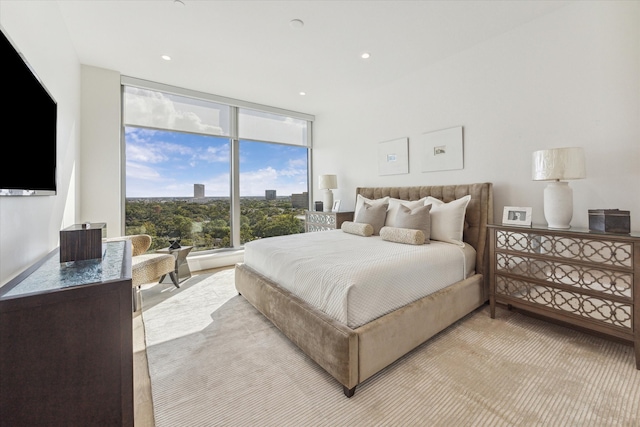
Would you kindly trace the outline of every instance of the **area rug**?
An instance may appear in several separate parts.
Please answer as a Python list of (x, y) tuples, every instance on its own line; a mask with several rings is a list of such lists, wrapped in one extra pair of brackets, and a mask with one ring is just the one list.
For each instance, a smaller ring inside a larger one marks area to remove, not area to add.
[(640, 426), (640, 371), (636, 370), (632, 347), (586, 334), (499, 308), (495, 319), (491, 319), (486, 306), (475, 311), (358, 386), (352, 398), (345, 398), (341, 385), (305, 355), (235, 291), (233, 268), (210, 274), (192, 277), (180, 288), (159, 284), (142, 290), (144, 323), (155, 419), (158, 427), (202, 426)]

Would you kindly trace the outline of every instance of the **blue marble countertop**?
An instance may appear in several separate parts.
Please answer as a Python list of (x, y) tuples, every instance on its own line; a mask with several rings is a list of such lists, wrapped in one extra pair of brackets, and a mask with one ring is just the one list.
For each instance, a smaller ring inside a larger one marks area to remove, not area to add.
[(1, 298), (51, 291), (76, 286), (109, 281), (123, 278), (126, 272), (123, 271), (123, 259), (126, 241), (103, 242), (103, 258), (61, 263), (59, 256), (51, 256), (39, 267), (18, 284), (2, 294)]

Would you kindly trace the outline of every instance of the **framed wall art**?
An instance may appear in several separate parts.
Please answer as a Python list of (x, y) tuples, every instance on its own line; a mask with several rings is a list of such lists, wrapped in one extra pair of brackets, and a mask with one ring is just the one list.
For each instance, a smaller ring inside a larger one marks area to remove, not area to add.
[(442, 171), (447, 170), (463, 169), (463, 129), (461, 126), (422, 134), (420, 138), (422, 149), (422, 172)]
[(392, 140), (378, 143), (378, 155), (379, 175), (405, 174), (409, 172), (408, 145), (408, 138), (400, 138)]

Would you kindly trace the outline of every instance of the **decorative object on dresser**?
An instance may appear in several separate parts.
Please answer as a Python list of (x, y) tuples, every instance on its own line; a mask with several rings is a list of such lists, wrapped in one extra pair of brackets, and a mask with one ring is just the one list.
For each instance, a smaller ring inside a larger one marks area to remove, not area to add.
[(75, 224), (60, 231), (60, 251), (59, 255), (61, 263), (68, 262), (102, 258), (103, 252), (102, 240), (106, 235), (106, 223), (84, 223), (82, 224)]
[(322, 212), (306, 211), (305, 216), (305, 232), (323, 231), (327, 230), (340, 229), (343, 222), (348, 221), (353, 221), (354, 211), (344, 212)]
[(568, 229), (573, 215), (573, 191), (566, 180), (581, 179), (585, 178), (585, 162), (583, 149), (578, 147), (570, 147), (534, 151), (532, 159), (532, 177), (534, 181), (550, 181), (544, 191), (544, 215), (549, 227), (559, 229)]
[(104, 258), (77, 261), (69, 264), (59, 262), (59, 249), (55, 249), (40, 261), (0, 288), (0, 426), (134, 426), (133, 379), (133, 352), (131, 298), (132, 286), (131, 245), (123, 241), (105, 243)]
[(338, 212), (340, 208), (340, 205), (341, 201), (339, 200), (334, 200), (332, 208), (332, 212)]
[(521, 207), (505, 206), (503, 212), (502, 224), (505, 225), (531, 226), (532, 221), (531, 219), (532, 211), (532, 207)]
[(495, 306), (499, 303), (585, 330), (591, 331), (634, 344), (636, 368), (640, 370), (640, 234), (623, 235), (608, 233), (593, 233), (585, 229), (558, 230), (535, 226), (530, 229), (500, 225), (489, 225), (490, 233), (490, 316), (495, 318)]
[(322, 212), (323, 210), (323, 202), (321, 201), (316, 201), (315, 204), (315, 210), (319, 212)]
[(338, 188), (337, 183), (337, 175), (319, 175), (319, 189), (324, 190), (323, 195), (323, 204), (325, 212), (330, 212), (332, 208), (333, 204), (333, 194), (331, 190)]
[(626, 234), (630, 233), (630, 211), (625, 211), (617, 209), (596, 209), (588, 211), (589, 217), (589, 229), (593, 231), (604, 232), (619, 233)]

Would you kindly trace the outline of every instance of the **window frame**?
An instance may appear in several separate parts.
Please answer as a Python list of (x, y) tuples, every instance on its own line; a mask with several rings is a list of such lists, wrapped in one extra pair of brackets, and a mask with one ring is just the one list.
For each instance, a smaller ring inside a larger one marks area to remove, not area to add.
[[(239, 147), (240, 143), (238, 118), (240, 109), (249, 109), (305, 121), (307, 122), (306, 133), (306, 144), (294, 144), (277, 141), (261, 141), (267, 143), (275, 143), (303, 147), (307, 147), (307, 192), (311, 195), (312, 172), (313, 124), (315, 116), (307, 114), (221, 96), (173, 86), (126, 76), (121, 76), (121, 161), (121, 207), (122, 227), (121, 234), (125, 234), (126, 220), (126, 149), (125, 130), (126, 126), (124, 106), (125, 87), (129, 86), (179, 96), (193, 98), (229, 106), (229, 129), (230, 135), (219, 136), (230, 140), (230, 187), (229, 192), (230, 202), (231, 248), (224, 248), (199, 251), (198, 254), (203, 254), (242, 249), (240, 230), (240, 186)], [(310, 210), (311, 200), (310, 196), (307, 208)]]

